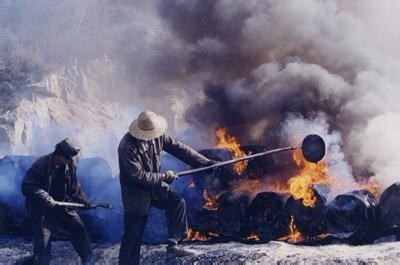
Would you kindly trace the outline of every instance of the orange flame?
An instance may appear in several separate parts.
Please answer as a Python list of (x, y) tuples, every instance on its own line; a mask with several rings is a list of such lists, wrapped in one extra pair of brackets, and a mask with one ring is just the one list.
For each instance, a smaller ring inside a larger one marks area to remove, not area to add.
[(259, 189), (263, 186), (263, 184), (262, 180), (258, 179), (239, 179), (235, 184), (234, 188), (234, 192), (253, 193), (253, 192), (258, 190)]
[(277, 240), (286, 241), (292, 243), (296, 243), (304, 240), (304, 238), (300, 231), (297, 228), (294, 221), (294, 217), (292, 215), (289, 227), (290, 231), (289, 235), (280, 238)]
[[(217, 147), (222, 148), (228, 148), (233, 154), (233, 158), (237, 158), (242, 157), (246, 155), (240, 148), (241, 147), (236, 138), (227, 134), (227, 129), (223, 128), (221, 128), (216, 131), (216, 135), (218, 139)], [(234, 169), (237, 174), (241, 175), (246, 169), (248, 164), (248, 160), (243, 160), (245, 161), (241, 161), (234, 164)]]
[(378, 183), (373, 181), (369, 181), (369, 182), (362, 184), (360, 184), (361, 189), (364, 189), (372, 193), (373, 195), (378, 197), (380, 194), (380, 187)]
[(198, 231), (195, 231), (190, 228), (189, 228), (187, 232), (186, 237), (182, 240), (185, 241), (208, 241), (210, 238), (207, 236), (202, 234)]
[(288, 183), (290, 192), (296, 200), (302, 199), (303, 206), (311, 207), (315, 207), (316, 198), (314, 193), (311, 187), (312, 184), (326, 184), (331, 182), (327, 174), (328, 168), (326, 162), (324, 161), (319, 162), (318, 164), (309, 162), (303, 157), (301, 150), (295, 150), (293, 153), (293, 158), (297, 166), (301, 168), (300, 170), (300, 174), (289, 179)]
[(219, 200), (220, 194), (216, 195), (215, 197), (211, 197), (208, 193), (207, 190), (204, 190), (203, 195), (204, 199), (206, 200), (204, 205), (203, 208), (211, 211), (215, 211), (218, 210), (219, 206)]
[(247, 240), (254, 240), (259, 241), (260, 239), (257, 233), (253, 232), (251, 232), (247, 238)]

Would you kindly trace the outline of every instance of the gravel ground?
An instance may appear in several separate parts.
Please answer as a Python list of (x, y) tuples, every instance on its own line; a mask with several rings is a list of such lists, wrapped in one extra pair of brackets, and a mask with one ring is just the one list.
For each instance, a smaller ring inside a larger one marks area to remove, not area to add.
[[(281, 242), (271, 242), (267, 244), (261, 244), (251, 245), (231, 242), (233, 243), (215, 244), (193, 244), (187, 245), (187, 248), (197, 252), (198, 254), (190, 258), (172, 260), (166, 263), (165, 260), (165, 245), (147, 245), (142, 247), (142, 260), (143, 264), (281, 264), (279, 265), (288, 264), (400, 264), (400, 242), (383, 243), (365, 246), (332, 245), (326, 246), (297, 246), (288, 244)], [(29, 240), (15, 237), (0, 236), (0, 264), (15, 264), (15, 262), (20, 261), (31, 254), (31, 245)], [(62, 265), (79, 264), (79, 258), (73, 250), (69, 242), (61, 241), (57, 241), (53, 243), (52, 253), (53, 257), (52, 264)], [(94, 245), (97, 260), (96, 264), (117, 264), (119, 245)]]

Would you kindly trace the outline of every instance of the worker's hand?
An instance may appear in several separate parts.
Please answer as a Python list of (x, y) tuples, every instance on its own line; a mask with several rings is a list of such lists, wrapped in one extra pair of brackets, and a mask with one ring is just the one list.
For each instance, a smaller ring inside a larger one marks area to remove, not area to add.
[(46, 199), (46, 204), (50, 209), (54, 209), (57, 205), (55, 200), (50, 196), (49, 195)]
[(173, 182), (178, 179), (178, 177), (174, 171), (170, 170), (165, 172), (163, 177), (163, 181), (169, 184)]

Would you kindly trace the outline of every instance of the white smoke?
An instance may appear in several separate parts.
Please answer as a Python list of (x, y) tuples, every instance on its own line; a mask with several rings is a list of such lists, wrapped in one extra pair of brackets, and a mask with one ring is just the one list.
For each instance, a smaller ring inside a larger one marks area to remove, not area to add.
[(332, 184), (330, 188), (330, 197), (332, 198), (338, 194), (350, 191), (359, 188), (353, 177), (352, 169), (346, 160), (346, 156), (341, 149), (342, 141), (340, 132), (336, 131), (332, 131), (329, 127), (324, 116), (322, 115), (312, 120), (308, 120), (301, 117), (297, 117), (291, 116), (286, 119), (282, 125), (282, 136), (287, 139), (290, 145), (295, 146), (300, 146), (305, 137), (310, 134), (316, 134), (322, 137), (327, 147), (326, 154), (326, 159), (328, 163), (328, 173)]
[[(303, 134), (303, 127), (312, 128), (326, 137), (336, 165), (331, 167), (345, 184), (353, 177), (374, 176), (384, 187), (396, 180), (400, 156), (396, 149), (400, 142), (396, 136), (400, 134), (399, 122), (400, 82), (400, 33), (396, 28), (400, 21), (397, 11), (400, 5), (396, 0), (379, 1), (369, 0), (318, 0), (182, 1), (178, 0), (164, 1), (60, 1), (40, 0), (32, 2), (5, 0), (0, 4), (0, 68), (14, 70), (2, 77), (0, 107), (2, 114), (1, 126), (16, 119), (3, 118), (18, 114), (17, 108), (29, 101), (34, 106), (52, 97), (62, 101), (65, 106), (90, 106), (94, 109), (94, 117), (101, 112), (101, 107), (114, 110), (120, 117), (103, 115), (92, 123), (88, 117), (81, 120), (68, 108), (68, 119), (75, 120), (77, 128), (88, 127), (78, 132), (93, 139), (91, 153), (106, 152), (94, 148), (97, 137), (92, 137), (93, 128), (123, 127), (131, 112), (121, 113), (128, 106), (134, 106), (134, 112), (144, 108), (149, 108), (164, 114), (170, 122), (171, 134), (179, 132), (186, 141), (195, 142), (197, 148), (212, 145), (215, 127), (223, 126), (239, 137), (242, 144), (259, 143), (271, 146), (284, 140), (290, 130), (291, 135)], [(67, 83), (74, 79), (72, 89), (60, 90), (56, 93), (34, 89), (31, 85), (52, 78)], [(10, 148), (22, 138), (2, 141), (10, 135), (0, 128), (0, 147)], [(33, 119), (15, 126), (14, 131), (23, 130), (24, 126), (35, 123)], [(64, 126), (64, 120), (60, 116), (55, 126)], [(106, 141), (114, 143), (113, 136), (105, 136)], [(37, 116), (51, 117), (48, 111)], [(47, 123), (38, 130), (43, 133)], [(119, 136), (119, 129), (111, 129)]]
[(42, 155), (52, 151), (56, 143), (66, 137), (76, 137), (83, 147), (83, 155), (87, 157), (100, 156), (108, 160), (116, 171), (117, 165), (117, 156), (116, 152), (119, 141), (141, 109), (151, 109), (164, 114), (170, 121), (170, 133), (181, 130), (180, 126), (183, 122), (183, 114), (188, 103), (183, 100), (185, 96), (178, 81), (170, 78), (171, 74), (179, 70), (169, 61), (175, 57), (171, 54), (178, 48), (171, 45), (169, 32), (163, 29), (162, 19), (158, 16), (154, 2), (132, 1), (57, 1), (41, 0), (33, 2), (6, 0), (0, 3), (0, 157), (8, 154), (27, 155)]
[[(221, 0), (184, 3), (177, 1), (163, 5), (161, 14), (166, 17), (172, 28), (186, 45), (195, 47), (188, 68), (195, 74), (202, 74), (208, 82), (204, 87), (204, 99), (190, 109), (188, 118), (207, 134), (211, 134), (215, 127), (224, 126), (240, 138), (242, 143), (255, 142), (272, 145), (288, 136), (287, 131), (278, 131), (282, 128), (289, 128), (293, 135), (301, 134), (300, 120), (304, 119), (303, 125), (327, 137), (334, 136), (335, 140), (328, 140), (335, 166), (331, 168), (345, 187), (351, 187), (352, 177), (374, 176), (383, 188), (399, 179), (397, 175), (400, 156), (395, 149), (399, 142), (396, 136), (400, 133), (396, 124), (399, 107), (400, 34), (396, 28), (400, 21), (396, 9), (400, 5), (395, 1), (378, 2), (374, 1), (319, 1), (315, 0), (249, 1), (243, 2)], [(202, 16), (207, 17), (206, 21), (196, 22)], [(196, 18), (191, 22), (188, 17)], [(179, 25), (185, 25), (184, 30)]]

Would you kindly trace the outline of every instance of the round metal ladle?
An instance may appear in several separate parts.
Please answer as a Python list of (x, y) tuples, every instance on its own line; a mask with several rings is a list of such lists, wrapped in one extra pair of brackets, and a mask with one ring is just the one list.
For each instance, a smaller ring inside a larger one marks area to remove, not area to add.
[(270, 150), (242, 157), (220, 162), (213, 165), (208, 166), (179, 172), (177, 174), (179, 177), (216, 168), (235, 163), (245, 160), (249, 160), (255, 158), (285, 151), (301, 149), (304, 157), (308, 162), (316, 163), (322, 160), (326, 152), (326, 148), (325, 143), (321, 136), (315, 134), (311, 134), (306, 136), (303, 140), (301, 147), (292, 146)]

